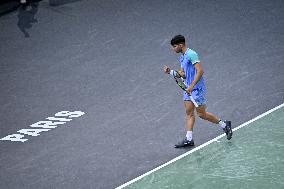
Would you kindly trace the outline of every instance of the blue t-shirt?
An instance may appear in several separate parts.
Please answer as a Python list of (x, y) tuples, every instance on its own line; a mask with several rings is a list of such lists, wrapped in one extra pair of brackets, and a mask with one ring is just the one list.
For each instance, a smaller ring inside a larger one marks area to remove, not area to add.
[[(200, 61), (196, 52), (191, 49), (188, 48), (185, 53), (186, 54), (182, 54), (180, 57), (181, 68), (184, 70), (186, 78), (185, 82), (186, 86), (189, 86), (192, 82), (194, 79), (197, 72), (196, 67), (195, 69), (194, 64), (199, 63)], [(198, 83), (195, 85), (194, 89), (203, 89), (204, 91), (206, 90), (204, 77), (202, 76)]]

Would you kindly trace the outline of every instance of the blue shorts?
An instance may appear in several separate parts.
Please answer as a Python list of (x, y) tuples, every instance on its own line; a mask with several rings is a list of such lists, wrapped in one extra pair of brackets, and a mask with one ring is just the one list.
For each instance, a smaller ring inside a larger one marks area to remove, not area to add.
[[(194, 99), (199, 106), (201, 105), (205, 105), (206, 104), (206, 100), (205, 96), (206, 92), (206, 89), (200, 88), (196, 89), (194, 89), (191, 94)], [(186, 101), (190, 101), (190, 97), (189, 96), (185, 91), (183, 95), (183, 100)]]

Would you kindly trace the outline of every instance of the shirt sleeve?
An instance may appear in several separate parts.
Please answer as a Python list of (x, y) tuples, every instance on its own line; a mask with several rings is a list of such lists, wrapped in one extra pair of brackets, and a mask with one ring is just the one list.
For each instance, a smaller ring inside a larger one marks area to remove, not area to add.
[(183, 60), (183, 59), (181, 54), (180, 59), (181, 68), (184, 69)]
[(193, 65), (200, 62), (198, 55), (195, 51), (193, 51), (189, 53), (189, 59), (192, 63)]

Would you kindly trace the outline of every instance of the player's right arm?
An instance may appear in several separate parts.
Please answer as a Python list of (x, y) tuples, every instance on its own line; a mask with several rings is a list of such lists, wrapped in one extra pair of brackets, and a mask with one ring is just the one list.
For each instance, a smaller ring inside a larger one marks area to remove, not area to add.
[(170, 74), (171, 69), (167, 66), (163, 66), (165, 67), (163, 69), (164, 73), (169, 74)]
[(181, 78), (179, 77), (185, 78), (185, 74), (183, 69), (181, 67), (178, 71), (172, 70), (167, 66), (164, 66), (163, 71), (164, 69), (164, 73), (173, 75), (175, 77)]

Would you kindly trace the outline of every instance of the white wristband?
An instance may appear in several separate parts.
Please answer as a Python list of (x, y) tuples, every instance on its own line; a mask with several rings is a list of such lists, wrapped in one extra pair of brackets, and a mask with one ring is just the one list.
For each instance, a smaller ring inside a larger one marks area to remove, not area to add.
[(176, 73), (178, 72), (174, 70), (170, 70), (170, 75), (174, 76), (175, 77), (176, 77), (178, 73)]

